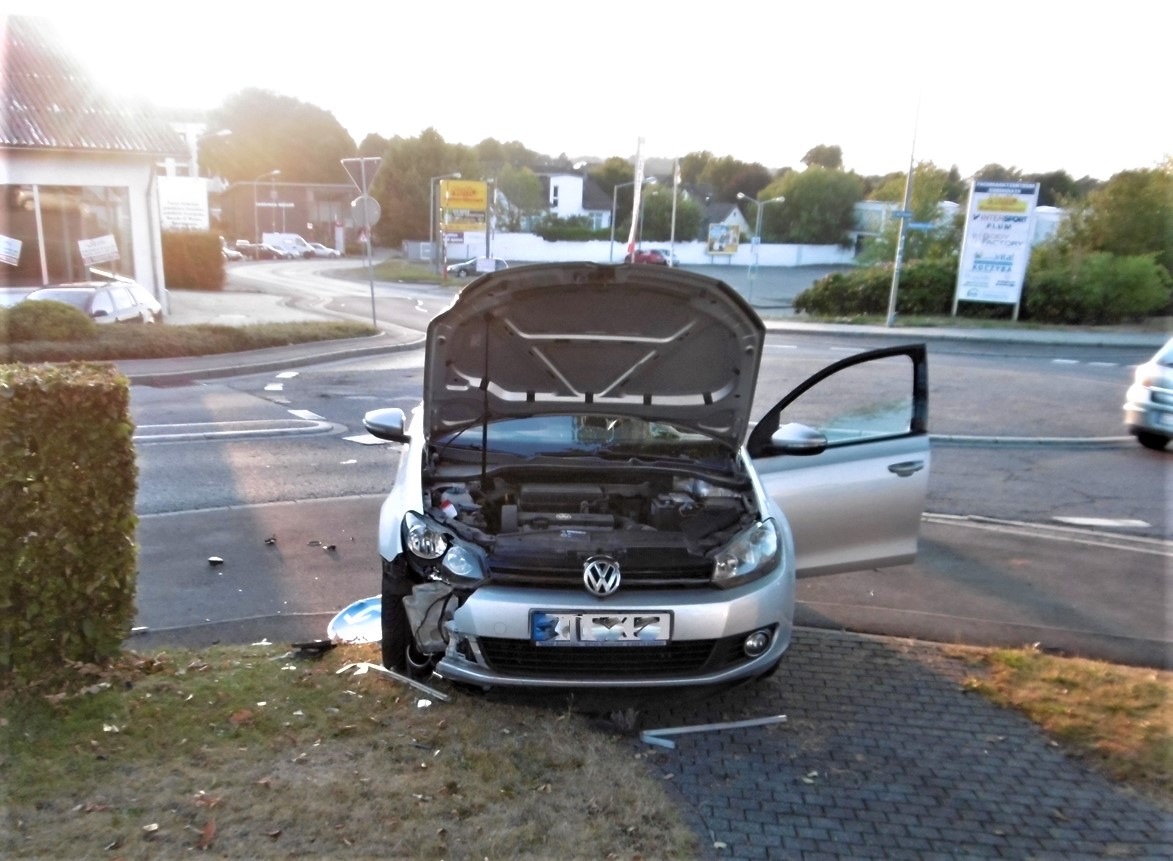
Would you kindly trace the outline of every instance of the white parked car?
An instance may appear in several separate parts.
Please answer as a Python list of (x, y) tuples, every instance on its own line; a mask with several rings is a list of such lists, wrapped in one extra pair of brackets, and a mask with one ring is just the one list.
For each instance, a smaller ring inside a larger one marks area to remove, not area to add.
[(312, 251), (312, 256), (322, 258), (339, 258), (343, 255), (338, 250), (328, 247), (321, 243), (314, 242), (310, 242), (309, 246)]
[(129, 279), (119, 278), (111, 281), (93, 281), (68, 283), (40, 288), (28, 294), (24, 301), (55, 301), (72, 305), (85, 313), (97, 323), (154, 323), (163, 321), (163, 309), (161, 303), (143, 286)]
[(422, 401), (410, 421), (398, 407), (368, 412), (363, 423), (374, 436), (406, 445), (380, 517), (382, 660), (387, 667), (482, 686), (637, 688), (712, 685), (761, 676), (774, 670), (791, 640), (796, 576), (906, 563), (914, 558), (929, 472), (927, 359), (924, 345), (893, 347), (844, 358), (805, 383), (750, 424), (766, 329), (752, 308), (724, 282), (666, 267), (568, 263), (524, 266), (486, 275), (471, 283), (428, 327)]
[(1155, 450), (1164, 450), (1173, 435), (1173, 339), (1170, 339), (1151, 359), (1135, 368), (1133, 383), (1127, 390), (1124, 408), (1124, 420), (1127, 428), (1145, 447)]

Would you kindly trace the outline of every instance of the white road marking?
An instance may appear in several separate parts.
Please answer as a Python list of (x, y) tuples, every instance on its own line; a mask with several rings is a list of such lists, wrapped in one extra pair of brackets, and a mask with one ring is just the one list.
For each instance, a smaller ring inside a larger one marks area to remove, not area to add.
[(276, 377), (278, 379), (288, 379), (296, 377), (300, 374), (296, 371), (286, 371), (277, 374)]
[(264, 388), (265, 391), (283, 391), (283, 383), (268, 383)]
[(1079, 364), (1079, 360), (1069, 359), (1057, 359), (1059, 358), (1051, 360), (1053, 364), (1065, 364), (1070, 365)]
[(369, 434), (356, 435), (342, 438), (347, 441), (357, 443), (363, 445), (383, 445), (387, 442)]
[(311, 411), (297, 409), (299, 410), (287, 410), (290, 414), (303, 419), (314, 421), (324, 421), (325, 418)]

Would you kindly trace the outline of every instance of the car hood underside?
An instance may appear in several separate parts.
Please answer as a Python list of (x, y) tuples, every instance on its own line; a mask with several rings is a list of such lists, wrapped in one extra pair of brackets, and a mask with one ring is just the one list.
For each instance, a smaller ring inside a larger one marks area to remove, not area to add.
[(745, 439), (764, 338), (764, 325), (750, 306), (724, 282), (691, 273), (651, 267), (572, 263), (523, 266), (484, 275), (467, 285), (451, 307), (429, 324), (425, 373), (424, 420), (430, 437), (487, 420), (559, 413), (633, 416), (692, 427), (736, 447)]

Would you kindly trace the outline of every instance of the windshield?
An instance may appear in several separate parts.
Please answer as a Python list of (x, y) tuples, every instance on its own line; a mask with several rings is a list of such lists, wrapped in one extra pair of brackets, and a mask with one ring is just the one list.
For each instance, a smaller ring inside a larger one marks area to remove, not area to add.
[(482, 439), (487, 439), (487, 449), (491, 452), (521, 456), (612, 456), (656, 459), (684, 457), (699, 458), (721, 457), (728, 454), (727, 448), (720, 442), (702, 433), (666, 422), (651, 422), (628, 416), (582, 415), (543, 415), (489, 422), (487, 430), (479, 423), (439, 437), (435, 440), (436, 447), (446, 450), (481, 450)]

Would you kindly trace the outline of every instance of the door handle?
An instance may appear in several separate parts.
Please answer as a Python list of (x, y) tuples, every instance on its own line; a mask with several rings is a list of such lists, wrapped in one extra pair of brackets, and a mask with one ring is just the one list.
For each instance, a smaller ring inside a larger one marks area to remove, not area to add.
[(918, 461), (907, 461), (889, 465), (888, 470), (900, 477), (908, 477), (925, 468), (925, 462), (922, 460)]

